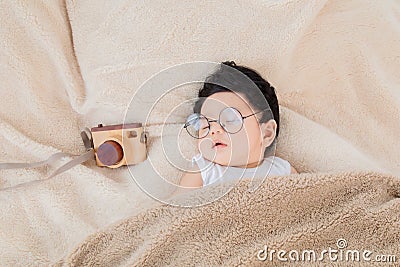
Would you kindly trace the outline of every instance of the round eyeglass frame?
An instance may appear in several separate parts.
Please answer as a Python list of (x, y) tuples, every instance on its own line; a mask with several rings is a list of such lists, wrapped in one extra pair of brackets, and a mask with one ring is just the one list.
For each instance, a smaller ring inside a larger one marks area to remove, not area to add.
[[(196, 118), (193, 119), (205, 118), (208, 124), (208, 130), (206, 134), (202, 137), (197, 137), (191, 134), (187, 127), (189, 126), (191, 119), (190, 121), (185, 123), (184, 127), (189, 135), (196, 139), (202, 139), (206, 137), (209, 134), (211, 126), (210, 123), (213, 122), (217, 122), (225, 132), (232, 134), (234, 134), (238, 132), (243, 128), (244, 120), (245, 119), (254, 115), (262, 112), (266, 110), (270, 110), (270, 108), (266, 108), (257, 112), (251, 114), (246, 116), (243, 116), (239, 110), (233, 107), (225, 107), (219, 114), (218, 120), (210, 120), (205, 116), (201, 114), (197, 113), (194, 113), (191, 115), (196, 114), (200, 115)], [(230, 132), (226, 130), (225, 126), (221, 124), (220, 119), (221, 114), (228, 109), (232, 109), (235, 111), (240, 115), (241, 119), (241, 125), (240, 129), (234, 132)]]

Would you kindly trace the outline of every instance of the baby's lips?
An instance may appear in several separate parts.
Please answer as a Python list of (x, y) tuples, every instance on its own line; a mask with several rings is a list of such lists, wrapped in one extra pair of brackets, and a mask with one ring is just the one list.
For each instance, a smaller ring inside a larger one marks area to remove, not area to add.
[(214, 140), (212, 144), (212, 148), (215, 148), (213, 147), (221, 145), (225, 147), (228, 145), (220, 140)]

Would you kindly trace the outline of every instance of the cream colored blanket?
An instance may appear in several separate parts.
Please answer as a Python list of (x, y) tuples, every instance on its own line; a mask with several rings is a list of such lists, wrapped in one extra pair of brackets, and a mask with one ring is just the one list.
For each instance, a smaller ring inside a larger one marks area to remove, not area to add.
[[(398, 204), (391, 181), (400, 176), (399, 152), (400, 114), (400, 59), (400, 4), (396, 1), (353, 0), (345, 1), (326, 0), (316, 1), (218, 1), (212, 2), (104, 0), (71, 0), (39, 1), (0, 1), (0, 162), (31, 162), (44, 160), (54, 153), (61, 152), (76, 154), (85, 152), (79, 132), (84, 127), (121, 123), (132, 96), (151, 76), (168, 67), (188, 62), (233, 60), (258, 70), (276, 88), (281, 107), (281, 129), (276, 154), (292, 163), (297, 170), (306, 174), (281, 177), (277, 181), (309, 181), (311, 186), (288, 198), (293, 199), (303, 194), (315, 200), (294, 203), (293, 210), (282, 211), (281, 219), (299, 209), (308, 209), (312, 203), (315, 208), (308, 213), (315, 228), (327, 224), (324, 215), (332, 213), (332, 227), (343, 233), (339, 228), (355, 229), (359, 235), (347, 236), (349, 245), (378, 243), (383, 253), (390, 251), (398, 234), (398, 227), (384, 235), (384, 231), (394, 224), (395, 213), (387, 213), (388, 217), (383, 217), (385, 208), (393, 212)], [(154, 215), (162, 215), (160, 221), (170, 221), (172, 213), (181, 216), (200, 215), (206, 208), (186, 211), (164, 206), (144, 193), (133, 180), (127, 168), (109, 169), (99, 168), (92, 160), (49, 180), (42, 180), (56, 167), (12, 170), (0, 170), (0, 265), (8, 266), (45, 265), (91, 253), (94, 239), (104, 231), (118, 235), (118, 229), (111, 226), (121, 220), (129, 226), (150, 213), (145, 211), (155, 205)], [(135, 251), (131, 244), (126, 246), (132, 261), (145, 259), (151, 245), (168, 250), (175, 241), (156, 239), (159, 224), (150, 220), (155, 230), (132, 233), (130, 240), (144, 239)], [(163, 176), (177, 182), (181, 173), (164, 158), (159, 132), (154, 130), (149, 141), (149, 157)], [(323, 205), (317, 180), (331, 179), (333, 188), (343, 188), (344, 171), (349, 178), (349, 199), (340, 191), (326, 197), (341, 196), (341, 201)], [(173, 98), (158, 107), (157, 116), (151, 117), (149, 123), (161, 123), (172, 107), (196, 95), (197, 87), (187, 91), (178, 91)], [(304, 244), (316, 244), (315, 248), (332, 245), (339, 236), (329, 234), (335, 230), (318, 231), (318, 238), (302, 237), (301, 231), (295, 233)], [(286, 219), (276, 228), (268, 228), (276, 237), (270, 247), (292, 248), (281, 239), (293, 225)], [(253, 235), (255, 228), (243, 245), (243, 251), (256, 251), (264, 241)], [(141, 99), (132, 122), (146, 120), (142, 107), (150, 104), (145, 94)], [(360, 182), (376, 184), (376, 193), (370, 186), (358, 199), (357, 177)], [(234, 200), (242, 196), (241, 187), (236, 187), (224, 201)], [(267, 183), (247, 199), (257, 200), (257, 194), (275, 189)], [(363, 217), (362, 208), (345, 212), (347, 208), (362, 207), (362, 199), (368, 199), (365, 209), (373, 209)], [(240, 248), (241, 240), (230, 240), (230, 235), (221, 235), (217, 241), (236, 242), (235, 249)], [(366, 218), (364, 229), (360, 220), (347, 220), (349, 214), (355, 211), (357, 218)], [(225, 202), (219, 202), (208, 207), (214, 212)], [(172, 118), (176, 123), (188, 115), (182, 113)], [(169, 194), (156, 183), (154, 188), (161, 194)], [(387, 219), (387, 225), (375, 229), (376, 223)], [(297, 222), (296, 230), (306, 226), (304, 219)], [(288, 188), (266, 194), (279, 195), (282, 190), (295, 189), (288, 184)], [(140, 164), (133, 168), (144, 173), (148, 171)], [(358, 171), (374, 171), (374, 175), (361, 175)], [(227, 203), (223, 208), (234, 210), (235, 205)], [(87, 251), (78, 252), (86, 243), (89, 247)], [(240, 207), (249, 207), (245, 198)], [(211, 233), (202, 237), (212, 240)], [(284, 202), (269, 202), (280, 206)], [(215, 260), (219, 252), (209, 257)], [(158, 89), (148, 91), (149, 96)]]
[[(209, 205), (196, 208), (180, 208), (162, 205), (122, 221), (90, 236), (59, 264), (66, 266), (219, 266), (263, 266), (273, 264), (284, 266), (299, 264), (304, 266), (334, 264), (352, 266), (380, 266), (390, 263), (400, 264), (400, 178), (371, 172), (347, 172), (338, 174), (307, 174), (284, 176), (269, 179), (254, 193), (247, 192), (248, 181), (244, 180), (225, 196)], [(226, 190), (227, 185), (222, 184), (177, 197), (191, 199), (212, 196)]]

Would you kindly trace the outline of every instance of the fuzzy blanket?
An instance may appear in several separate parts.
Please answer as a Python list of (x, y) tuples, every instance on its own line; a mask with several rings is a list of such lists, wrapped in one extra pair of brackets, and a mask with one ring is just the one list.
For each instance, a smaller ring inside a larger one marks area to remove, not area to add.
[[(250, 264), (257, 261), (253, 254), (265, 244), (274, 249), (314, 249), (334, 247), (338, 238), (346, 239), (350, 248), (377, 246), (375, 253), (398, 254), (398, 197), (400, 112), (400, 60), (399, 1), (352, 0), (214, 1), (209, 2), (109, 0), (0, 1), (0, 162), (35, 162), (44, 160), (58, 152), (80, 154), (85, 151), (80, 134), (82, 127), (122, 123), (132, 98), (151, 76), (171, 66), (194, 61), (234, 61), (257, 70), (276, 88), (281, 109), (281, 122), (276, 155), (288, 160), (301, 174), (266, 180), (256, 192), (247, 195), (239, 184), (222, 199), (200, 208), (186, 209), (167, 206), (147, 195), (133, 179), (127, 167), (111, 169), (97, 167), (94, 161), (89, 161), (51, 179), (44, 179), (56, 166), (0, 171), (0, 266), (42, 265), (110, 261), (152, 262), (159, 253), (172, 262), (182, 256), (193, 257), (204, 255), (207, 248), (210, 263), (237, 263), (242, 260)], [(153, 104), (152, 97), (162, 89), (154, 85), (137, 99), (129, 122), (147, 122), (156, 126), (168, 119), (172, 130), (187, 116), (188, 106), (170, 116), (172, 108), (196, 96), (198, 87), (178, 88), (159, 103), (150, 117), (142, 111)], [(165, 158), (159, 128), (149, 128), (148, 161), (131, 167), (137, 174), (149, 174), (148, 162), (165, 179), (177, 183), (182, 173)], [(154, 193), (167, 198), (171, 193), (164, 185), (154, 182)], [(204, 225), (206, 218), (213, 218), (217, 228)], [(191, 146), (184, 146), (182, 153), (193, 154)], [(201, 232), (195, 232), (190, 226), (204, 226)], [(121, 235), (121, 227), (128, 230), (124, 240)], [(221, 252), (223, 242), (231, 245)], [(217, 231), (222, 227), (229, 227), (230, 231)], [(117, 249), (125, 241), (124, 250)], [(68, 162), (68, 157), (56, 164)]]
[[(270, 178), (254, 193), (248, 193), (248, 180), (243, 180), (226, 195), (209, 205), (193, 208), (172, 207), (167, 205), (161, 205), (115, 224), (90, 236), (66, 258), (58, 263), (61, 266), (199, 266), (263, 266), (267, 265), (284, 266), (297, 264), (307, 266), (331, 263), (352, 266), (382, 266), (382, 262), (400, 264), (400, 178), (371, 172), (349, 172), (337, 174), (305, 174), (275, 177)], [(229, 184), (222, 184), (177, 197), (188, 199), (210, 197), (224, 191)], [(323, 254), (324, 249), (332, 253)], [(280, 249), (284, 251), (278, 256)]]

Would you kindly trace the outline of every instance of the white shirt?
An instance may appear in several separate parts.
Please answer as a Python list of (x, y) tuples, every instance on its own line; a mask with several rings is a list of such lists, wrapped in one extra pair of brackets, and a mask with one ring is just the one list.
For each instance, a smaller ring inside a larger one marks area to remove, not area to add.
[(263, 178), (268, 176), (283, 175), (289, 175), (291, 172), (291, 166), (289, 162), (281, 158), (275, 156), (271, 156), (264, 159), (262, 163), (258, 166), (253, 168), (243, 168), (228, 166), (224, 166), (211, 162), (204, 158), (201, 154), (198, 154), (192, 158), (192, 164), (196, 163), (199, 168), (203, 182), (203, 186), (227, 179), (232, 180), (232, 179), (247, 178), (254, 178), (252, 177)]

